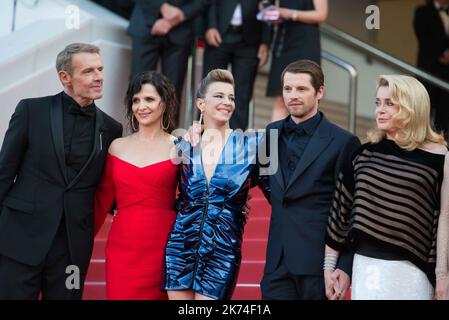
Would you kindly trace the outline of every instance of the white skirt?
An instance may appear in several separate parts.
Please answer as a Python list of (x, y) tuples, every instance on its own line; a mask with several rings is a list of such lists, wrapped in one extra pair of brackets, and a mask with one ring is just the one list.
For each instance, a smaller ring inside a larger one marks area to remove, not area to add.
[(377, 259), (356, 254), (354, 255), (351, 296), (351, 300), (429, 300), (433, 299), (433, 288), (425, 273), (413, 264), (408, 261), (396, 261)]

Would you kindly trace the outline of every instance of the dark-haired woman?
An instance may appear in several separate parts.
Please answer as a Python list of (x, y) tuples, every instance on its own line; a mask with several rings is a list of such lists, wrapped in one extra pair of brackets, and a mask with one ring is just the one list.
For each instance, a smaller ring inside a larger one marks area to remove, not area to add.
[(176, 216), (174, 209), (178, 167), (174, 162), (173, 145), (174, 137), (169, 134), (173, 129), (173, 115), (177, 104), (174, 88), (164, 76), (156, 72), (145, 72), (136, 76), (129, 85), (125, 101), (127, 117), (132, 134), (123, 138), (114, 140), (110, 147), (103, 178), (97, 190), (95, 202), (96, 233), (101, 226), (107, 214), (116, 202), (117, 211), (110, 230), (106, 246), (106, 278), (107, 298), (124, 300), (151, 299), (167, 299), (167, 294), (160, 290), (163, 272), (163, 257), (168, 235)]

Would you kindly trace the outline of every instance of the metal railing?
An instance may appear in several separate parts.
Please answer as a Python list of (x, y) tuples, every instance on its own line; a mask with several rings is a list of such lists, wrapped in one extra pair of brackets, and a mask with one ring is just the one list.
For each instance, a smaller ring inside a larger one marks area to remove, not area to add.
[(380, 50), (330, 25), (326, 24), (320, 25), (320, 32), (341, 41), (376, 59), (415, 75), (438, 87), (449, 92), (449, 83), (424, 71), (413, 66)]
[(348, 129), (351, 133), (355, 133), (356, 121), (356, 112), (357, 106), (356, 102), (357, 96), (357, 82), (358, 74), (356, 68), (352, 65), (345, 61), (325, 51), (321, 51), (321, 57), (326, 60), (334, 64), (348, 72), (350, 78), (349, 93), (349, 101), (348, 124)]
[(184, 113), (184, 128), (189, 128), (192, 124), (194, 111), (195, 95), (195, 84), (196, 74), (195, 70), (196, 66), (196, 50), (197, 46), (196, 41), (192, 47), (191, 55), (189, 58), (188, 62), (186, 80), (187, 78), (186, 85), (186, 95), (185, 99), (186, 103), (186, 109)]
[(11, 32), (14, 32), (15, 30), (15, 26), (17, 10), (17, 4), (18, 0), (13, 0), (13, 4), (12, 21)]
[[(20, 0), (13, 0), (13, 6), (12, 17), (12, 21), (11, 32), (14, 32), (16, 27), (17, 6), (17, 5), (19, 1)], [(30, 4), (24, 3), (23, 4), (30, 8), (36, 7), (39, 3), (39, 0), (33, 0), (33, 3)]]

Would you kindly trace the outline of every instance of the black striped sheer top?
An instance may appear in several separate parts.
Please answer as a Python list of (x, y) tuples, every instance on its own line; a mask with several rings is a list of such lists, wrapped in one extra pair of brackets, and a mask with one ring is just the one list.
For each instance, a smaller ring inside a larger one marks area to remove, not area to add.
[(431, 283), (435, 284), (436, 245), (438, 220), (440, 207), (440, 194), (445, 156), (418, 149), (407, 151), (398, 146), (394, 141), (385, 139), (376, 144), (368, 143), (363, 145), (355, 152), (350, 161), (340, 172), (329, 218), (326, 235), (326, 244), (337, 251), (353, 250), (357, 253), (381, 259), (396, 260), (408, 260), (426, 273)]

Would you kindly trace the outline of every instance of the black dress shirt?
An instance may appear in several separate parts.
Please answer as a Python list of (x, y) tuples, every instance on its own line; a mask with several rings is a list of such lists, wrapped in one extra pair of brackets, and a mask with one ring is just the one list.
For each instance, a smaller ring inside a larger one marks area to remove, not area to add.
[(291, 119), (291, 115), (284, 120), (282, 131), (280, 137), (279, 149), (279, 154), (283, 155), (279, 159), (285, 184), (287, 185), (291, 176), (292, 176), (309, 142), (322, 118), (321, 113), (318, 113), (311, 118), (301, 123), (297, 124)]
[(85, 107), (81, 107), (76, 101), (66, 94), (64, 92), (63, 97), (63, 122), (64, 142), (65, 160), (66, 164), (68, 181), (73, 180), (87, 161), (92, 151), (94, 142), (95, 118), (95, 104), (93, 103)]

